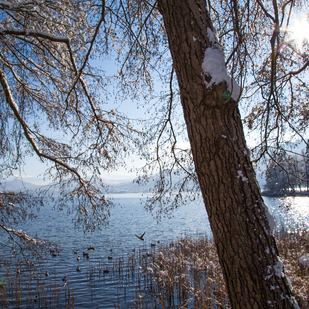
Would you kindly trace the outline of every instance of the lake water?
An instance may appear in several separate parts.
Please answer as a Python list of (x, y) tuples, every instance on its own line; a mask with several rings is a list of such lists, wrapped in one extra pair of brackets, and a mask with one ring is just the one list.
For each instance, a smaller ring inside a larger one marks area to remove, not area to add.
[[(74, 293), (74, 308), (119, 308), (133, 308), (133, 295), (137, 296), (135, 279), (127, 277), (121, 280), (114, 274), (118, 264), (127, 261), (129, 256), (135, 256), (152, 250), (151, 244), (165, 244), (185, 236), (211, 236), (211, 232), (203, 202), (199, 201), (175, 209), (174, 218), (163, 218), (158, 224), (154, 217), (142, 207), (140, 196), (132, 194), (111, 196), (116, 206), (111, 209), (111, 215), (108, 226), (99, 232), (92, 234), (84, 234), (82, 230), (75, 229), (71, 218), (67, 216), (65, 211), (61, 212), (56, 211), (49, 207), (42, 208), (35, 219), (26, 223), (22, 228), (41, 238), (45, 238), (58, 243), (61, 250), (58, 256), (49, 258), (41, 264), (40, 270), (43, 274), (48, 271), (50, 276), (43, 279), (47, 285), (51, 283), (59, 287), (59, 295), (63, 296), (68, 285)], [(290, 226), (303, 225), (309, 229), (309, 197), (298, 197), (272, 198), (264, 197), (265, 201), (274, 215), (279, 225)], [(134, 234), (141, 235), (145, 232), (145, 242), (138, 239)], [(40, 305), (33, 302), (30, 308), (40, 308)], [(61, 279), (66, 276), (68, 284), (66, 287)], [(89, 258), (83, 257), (83, 251), (89, 252)], [(90, 246), (94, 246), (96, 251), (86, 250)], [(102, 269), (109, 269), (109, 273), (103, 273)], [(21, 307), (29, 309), (29, 304)], [(78, 250), (79, 254), (74, 254), (74, 250)], [(59, 308), (61, 308), (61, 300), (59, 300)], [(75, 271), (78, 266), (81, 271)], [(100, 276), (93, 276), (99, 272)], [(79, 262), (77, 256), (81, 257)]]

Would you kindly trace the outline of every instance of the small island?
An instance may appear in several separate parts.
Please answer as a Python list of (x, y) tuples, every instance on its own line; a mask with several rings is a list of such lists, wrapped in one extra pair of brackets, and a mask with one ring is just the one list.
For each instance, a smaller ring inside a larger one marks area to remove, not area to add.
[(261, 196), (272, 197), (278, 197), (295, 196), (309, 196), (309, 191), (291, 190), (281, 190), (275, 191), (267, 190), (263, 190), (261, 194), (263, 195)]

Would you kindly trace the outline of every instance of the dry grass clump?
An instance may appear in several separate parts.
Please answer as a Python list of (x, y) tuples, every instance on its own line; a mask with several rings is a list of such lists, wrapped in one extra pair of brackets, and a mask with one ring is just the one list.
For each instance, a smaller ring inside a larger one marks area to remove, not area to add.
[[(215, 246), (212, 240), (205, 238), (186, 238), (173, 242), (166, 246), (158, 248), (153, 252), (151, 257), (145, 270), (153, 283), (151, 287), (152, 296), (159, 308), (230, 308), (224, 280), (221, 270)], [(298, 262), (298, 259), (309, 252), (309, 231), (304, 229), (282, 230), (275, 235), (281, 259), (285, 266), (285, 271), (291, 281), (293, 292), (299, 304), (300, 308), (309, 308), (309, 269)]]
[(189, 307), (200, 308), (229, 308), (228, 298), (226, 292), (225, 285), (214, 243), (206, 238), (199, 238), (195, 239), (185, 238), (180, 240), (173, 242), (166, 246), (158, 248), (153, 254), (148, 264), (146, 271), (153, 281), (152, 294), (155, 302), (159, 308), (185, 308)]
[(277, 233), (276, 237), (278, 249), (280, 253), (280, 257), (284, 264), (285, 272), (288, 276), (290, 278), (293, 289), (293, 293), (298, 302), (300, 308), (309, 308), (309, 268), (302, 265), (297, 260), (304, 255), (309, 253), (309, 231), (304, 228), (296, 228), (294, 229), (284, 230), (284, 229)]

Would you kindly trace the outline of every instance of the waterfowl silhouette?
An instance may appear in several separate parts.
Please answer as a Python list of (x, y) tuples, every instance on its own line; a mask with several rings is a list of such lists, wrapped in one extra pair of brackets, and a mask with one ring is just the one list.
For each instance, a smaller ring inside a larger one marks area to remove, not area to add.
[(77, 258), (78, 262), (80, 259), (79, 255)]
[(109, 273), (109, 270), (107, 269), (103, 269), (103, 273)]
[(95, 252), (96, 248), (94, 247), (90, 247), (92, 246), (88, 247), (88, 250), (94, 250)]
[(66, 282), (66, 275), (63, 279), (62, 277), (62, 281), (65, 282)]
[(108, 256), (109, 261), (110, 260), (114, 258), (112, 256)]
[(58, 249), (57, 248), (54, 248), (50, 249), (50, 252), (53, 257), (56, 257), (59, 253)]
[(38, 300), (38, 296), (35, 296), (34, 301), (35, 302), (39, 301)]
[(84, 257), (89, 258), (89, 254), (87, 252), (83, 252), (83, 256), (86, 256)]
[(76, 250), (75, 249), (74, 254), (78, 254), (78, 250)]
[(48, 270), (47, 272), (46, 270), (45, 276), (49, 276)]
[(81, 270), (80, 267), (77, 267), (76, 270), (78, 272), (82, 271)]
[(135, 234), (136, 237), (143, 241), (144, 241), (144, 238), (143, 238), (146, 232), (145, 232), (140, 236), (139, 236)]
[(21, 270), (20, 272), (20, 269), (17, 269), (16, 272), (18, 274), (20, 274)]
[(151, 243), (151, 247), (153, 247), (157, 245), (155, 243)]

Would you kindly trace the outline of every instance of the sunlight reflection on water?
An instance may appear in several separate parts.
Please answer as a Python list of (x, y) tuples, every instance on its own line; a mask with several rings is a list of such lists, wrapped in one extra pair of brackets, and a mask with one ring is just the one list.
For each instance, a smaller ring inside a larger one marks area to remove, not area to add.
[(274, 198), (264, 197), (265, 202), (269, 207), (273, 215), (275, 216), (278, 226), (283, 226), (287, 228), (298, 226), (300, 227), (303, 226), (309, 229), (309, 197), (303, 196), (294, 196), (296, 197), (289, 196), (291, 197)]

